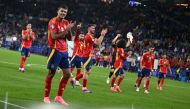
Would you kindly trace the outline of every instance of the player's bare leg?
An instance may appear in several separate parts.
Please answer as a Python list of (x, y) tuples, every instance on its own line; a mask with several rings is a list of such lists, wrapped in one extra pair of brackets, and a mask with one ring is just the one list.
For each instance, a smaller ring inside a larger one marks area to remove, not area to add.
[(63, 76), (60, 81), (59, 88), (57, 94), (56, 98), (55, 96), (55, 101), (59, 103), (65, 105), (63, 106), (68, 106), (69, 104), (65, 102), (63, 98), (62, 97), (65, 89), (68, 81), (70, 77), (70, 68), (66, 68), (68, 69), (62, 69), (63, 72)]
[(162, 90), (164, 82), (164, 81), (163, 77), (160, 81), (159, 87), (160, 85), (159, 90)]
[(160, 88), (160, 85), (161, 79), (159, 77), (157, 85), (157, 90), (161, 89)]

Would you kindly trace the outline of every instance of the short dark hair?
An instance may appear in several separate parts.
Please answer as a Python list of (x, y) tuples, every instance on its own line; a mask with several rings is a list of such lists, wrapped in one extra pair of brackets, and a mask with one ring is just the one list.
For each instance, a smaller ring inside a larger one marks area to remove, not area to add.
[(119, 39), (117, 43), (117, 47), (120, 48), (125, 48), (126, 44), (126, 40), (124, 39)]
[(147, 48), (147, 49), (152, 48), (156, 48), (152, 45), (148, 45)]
[(61, 4), (58, 8), (58, 10), (62, 8), (65, 9), (69, 10), (68, 9), (68, 6), (64, 4), (62, 6)]
[(96, 28), (96, 24), (88, 24), (88, 27), (95, 26)]

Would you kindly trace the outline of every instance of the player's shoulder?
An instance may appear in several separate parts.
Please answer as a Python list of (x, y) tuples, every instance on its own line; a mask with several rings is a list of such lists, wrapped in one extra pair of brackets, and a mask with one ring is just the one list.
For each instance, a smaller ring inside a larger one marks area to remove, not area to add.
[(57, 20), (56, 21), (57, 17), (54, 17), (50, 19), (49, 23), (54, 24), (55, 24)]
[(69, 21), (65, 19), (62, 19), (62, 22), (70, 24), (69, 23)]
[(148, 55), (148, 52), (144, 52), (143, 55), (144, 56)]
[(86, 39), (92, 38), (91, 37), (89, 33), (85, 33), (87, 34), (83, 37)]

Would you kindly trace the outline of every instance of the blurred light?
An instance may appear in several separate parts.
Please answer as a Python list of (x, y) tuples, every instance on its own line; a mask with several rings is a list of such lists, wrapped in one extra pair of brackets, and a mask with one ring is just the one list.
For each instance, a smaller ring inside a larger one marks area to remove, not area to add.
[(114, 0), (101, 0), (102, 2), (110, 4), (114, 2)]
[(14, 41), (17, 41), (17, 37), (12, 37), (13, 42)]
[(35, 2), (34, 6), (38, 5), (36, 4)]
[(188, 4), (176, 4), (176, 6), (181, 6), (188, 7)]
[(137, 59), (139, 62), (141, 58), (139, 55)]
[(139, 6), (143, 4), (134, 0), (130, 0), (128, 3), (130, 7), (131, 6), (134, 7), (132, 6), (136, 7), (134, 6)]

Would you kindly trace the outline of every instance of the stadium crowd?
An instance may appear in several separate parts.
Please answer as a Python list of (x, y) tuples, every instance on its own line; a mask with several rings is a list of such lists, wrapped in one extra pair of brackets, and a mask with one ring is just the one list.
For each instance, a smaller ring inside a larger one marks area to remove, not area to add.
[[(117, 33), (121, 33), (124, 37), (128, 31), (133, 32), (134, 40), (133, 44), (128, 48), (133, 51), (133, 55), (128, 59), (128, 66), (127, 70), (136, 71), (138, 70), (139, 58), (143, 53), (147, 45), (151, 43), (155, 46), (155, 53), (158, 60), (161, 53), (167, 53), (171, 65), (172, 71), (172, 75), (168, 74), (167, 76), (173, 79), (190, 82), (190, 31), (188, 27), (190, 26), (190, 20), (183, 21), (188, 16), (181, 15), (176, 17), (176, 15), (183, 13), (184, 9), (176, 9), (176, 7), (169, 8), (168, 6), (159, 5), (159, 2), (157, 5), (153, 4), (147, 4), (148, 6), (131, 7), (120, 0), (112, 4), (108, 4), (100, 1), (79, 2), (79, 0), (75, 0), (73, 4), (68, 4), (70, 12), (68, 16), (70, 19), (82, 22), (84, 26), (83, 30), (84, 34), (88, 23), (96, 23), (98, 28), (97, 30), (105, 25), (109, 27), (109, 32), (103, 42), (103, 46), (99, 48), (94, 48), (102, 50), (99, 52), (95, 52), (94, 57), (94, 63), (99, 66), (107, 67), (111, 61), (110, 55), (111, 53), (111, 44), (112, 40), (116, 35)], [(47, 48), (46, 44), (47, 32), (47, 22), (49, 21), (42, 17), (50, 17), (49, 13), (53, 12), (54, 8), (45, 10), (44, 11), (43, 6), (47, 8), (49, 3), (46, 4), (42, 5), (40, 12), (36, 15), (35, 11), (29, 15), (23, 13), (28, 10), (24, 10), (21, 8), (14, 8), (10, 11), (0, 17), (0, 39), (1, 47), (8, 48), (15, 50), (19, 50), (21, 42), (21, 33), (23, 25), (30, 22), (33, 26), (33, 30), (36, 34), (36, 39), (33, 43), (33, 45), (31, 48), (31, 52), (40, 54), (47, 55)], [(18, 40), (12, 40), (14, 36)], [(50, 1), (53, 4), (57, 4), (56, 2)], [(157, 73), (153, 73), (153, 75), (157, 76)], [(69, 3), (70, 0), (66, 1)], [(174, 13), (175, 9), (177, 11)], [(36, 8), (38, 9), (38, 5)], [(17, 13), (19, 14), (12, 14)]]

